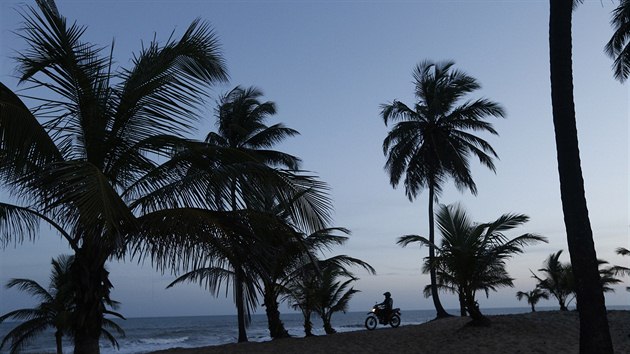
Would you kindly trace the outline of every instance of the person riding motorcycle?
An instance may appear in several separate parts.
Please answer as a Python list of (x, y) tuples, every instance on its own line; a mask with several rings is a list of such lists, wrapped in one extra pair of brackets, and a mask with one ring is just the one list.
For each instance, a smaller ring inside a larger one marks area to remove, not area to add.
[(384, 293), (385, 298), (383, 302), (376, 305), (379, 309), (379, 311), (378, 316), (381, 323), (386, 323), (388, 320), (391, 314), (393, 307), (393, 300), (389, 291)]

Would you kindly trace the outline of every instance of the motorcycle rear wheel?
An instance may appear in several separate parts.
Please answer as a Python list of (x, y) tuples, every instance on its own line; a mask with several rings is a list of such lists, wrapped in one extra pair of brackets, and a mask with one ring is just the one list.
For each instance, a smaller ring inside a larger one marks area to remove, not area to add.
[(377, 327), (378, 321), (375, 316), (368, 316), (365, 321), (365, 327), (369, 330), (373, 330)]
[(400, 316), (396, 315), (392, 315), (390, 319), (390, 323), (391, 327), (396, 328), (400, 325), (401, 321)]

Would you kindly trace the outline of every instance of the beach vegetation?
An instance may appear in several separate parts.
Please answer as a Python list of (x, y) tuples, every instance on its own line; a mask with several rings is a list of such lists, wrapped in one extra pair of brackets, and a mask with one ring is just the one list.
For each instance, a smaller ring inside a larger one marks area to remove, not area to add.
[[(513, 238), (508, 237), (505, 233), (527, 222), (529, 218), (523, 214), (504, 214), (494, 221), (486, 223), (474, 223), (467, 214), (464, 208), (459, 205), (440, 205), (436, 214), (437, 224), (442, 236), (441, 245), (434, 245), (437, 251), (433, 259), (426, 258), (424, 270), (435, 269), (436, 273), (445, 275), (437, 279), (447, 279), (452, 289), (458, 293), (466, 311), (472, 319), (471, 325), (489, 325), (489, 319), (481, 313), (476, 297), (477, 292), (482, 291), (488, 296), (491, 291), (495, 291), (502, 287), (513, 287), (513, 280), (506, 271), (506, 263), (512, 257), (523, 252), (525, 246), (541, 242), (546, 242), (546, 238), (532, 233), (526, 233)], [(407, 235), (399, 238), (397, 243), (404, 247), (412, 243), (419, 243), (426, 246), (431, 244), (427, 238), (416, 235)]]
[(614, 77), (623, 83), (630, 75), (630, 0), (620, 0), (618, 6), (612, 11), (611, 25), (613, 26), (614, 32), (611, 38), (605, 47), (605, 53), (614, 60), (613, 65), (613, 69)]
[(70, 271), (79, 291), (74, 294), (72, 330), (75, 354), (99, 353), (105, 310), (102, 299), (108, 299), (112, 285), (104, 264), (109, 260), (122, 258), (130, 248), (142, 243), (146, 220), (156, 227), (174, 219), (155, 216), (138, 219), (161, 209), (190, 206), (191, 199), (180, 184), (175, 192), (167, 176), (177, 174), (177, 170), (160, 169), (151, 156), (168, 158), (178, 147), (186, 144), (183, 134), (190, 131), (196, 116), (196, 109), (210, 85), (227, 78), (217, 38), (209, 25), (197, 20), (192, 22), (179, 37), (173, 34), (165, 43), (155, 39), (145, 43), (140, 52), (134, 55), (129, 68), (116, 68), (111, 51), (83, 40), (85, 27), (69, 21), (60, 14), (54, 2), (39, 0), (36, 8), (28, 6), (21, 12), (24, 24), (19, 33), (28, 46), (17, 55), (17, 71), (21, 85), (27, 85), (29, 101), (37, 106), (30, 108), (5, 85), (0, 85), (0, 148), (3, 152), (0, 163), (0, 178), (12, 196), (20, 195), (18, 202), (4, 204), (5, 209), (19, 212), (0, 213), (0, 239), (4, 245), (11, 240), (18, 242), (36, 237), (39, 221), (63, 226), (68, 232), (60, 232), (75, 254)]
[[(391, 129), (382, 143), (383, 151), (387, 158), (385, 168), (390, 178), (391, 185), (395, 188), (402, 180), (406, 194), (410, 201), (414, 200), (422, 190), (428, 189), (429, 214), (429, 258), (433, 259), (435, 255), (434, 218), (433, 206), (440, 196), (447, 179), (452, 178), (457, 188), (461, 190), (469, 190), (476, 196), (477, 189), (471, 173), (469, 159), (471, 155), (477, 157), (481, 164), (495, 172), (495, 166), (492, 159), (498, 157), (491, 145), (485, 140), (474, 134), (478, 132), (498, 135), (490, 122), (486, 121), (487, 117), (505, 117), (505, 110), (497, 103), (484, 98), (462, 101), (466, 96), (476, 91), (481, 87), (477, 80), (463, 72), (454, 68), (455, 63), (451, 61), (436, 62), (426, 61), (419, 63), (413, 70), (416, 102), (410, 107), (397, 100), (381, 105), (381, 116), (386, 126), (392, 124)], [(436, 269), (432, 268), (430, 272), (431, 296), (439, 318), (448, 316), (439, 299)]]
[(535, 312), (535, 305), (542, 299), (548, 299), (550, 294), (546, 291), (537, 287), (532, 290), (527, 292), (519, 291), (516, 294), (517, 299), (520, 301), (525, 298), (527, 302), (531, 307), (532, 312)]
[(346, 255), (339, 255), (325, 259), (312, 259), (296, 269), (291, 275), (285, 289), (285, 298), (293, 308), (300, 311), (304, 318), (304, 328), (306, 336), (312, 336), (312, 327), (311, 316), (314, 312), (319, 315), (323, 322), (325, 333), (332, 334), (336, 332), (332, 326), (332, 315), (336, 312), (346, 312), (353, 295), (360, 291), (349, 286), (358, 279), (347, 267), (358, 266), (373, 274), (375, 270), (368, 263)]
[[(75, 303), (73, 298), (78, 290), (74, 285), (71, 272), (71, 266), (74, 256), (61, 255), (57, 259), (53, 259), (49, 287), (45, 288), (35, 281), (30, 279), (15, 278), (10, 280), (6, 285), (7, 288), (16, 288), (38, 299), (40, 303), (34, 308), (15, 310), (0, 316), (0, 323), (10, 319), (23, 321), (7, 333), (0, 344), (0, 349), (9, 344), (11, 354), (20, 353), (35, 336), (41, 335), (47, 329), (52, 329), (54, 333), (57, 354), (63, 354), (63, 336), (73, 337), (72, 323)], [(120, 347), (113, 333), (124, 336), (124, 330), (111, 319), (105, 318), (103, 322), (102, 335), (116, 348)], [(109, 307), (103, 313), (124, 319), (122, 315), (114, 311), (119, 304), (111, 299), (103, 299), (104, 306)]]

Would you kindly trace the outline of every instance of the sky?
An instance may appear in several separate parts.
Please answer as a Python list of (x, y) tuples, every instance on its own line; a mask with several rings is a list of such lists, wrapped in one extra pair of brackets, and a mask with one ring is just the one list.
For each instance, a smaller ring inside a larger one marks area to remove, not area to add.
[[(396, 100), (413, 105), (412, 68), (422, 60), (454, 60), (457, 68), (476, 78), (483, 87), (469, 98), (485, 97), (502, 104), (508, 113), (505, 119), (490, 118), (500, 136), (484, 136), (499, 154), (495, 174), (471, 160), (478, 196), (458, 190), (447, 182), (439, 203), (461, 203), (476, 222), (489, 222), (508, 212), (525, 213), (531, 221), (508, 235), (515, 236), (528, 232), (546, 236), (550, 243), (531, 246), (508, 262), (508, 271), (515, 279), (513, 288), (504, 288), (488, 297), (477, 295), (481, 308), (528, 306), (514, 297), (517, 290), (528, 291), (536, 286), (529, 270), (536, 271), (548, 255), (564, 248), (563, 262), (569, 262), (560, 198), (550, 99), (548, 52), (548, 2), (532, 0), (494, 1), (323, 1), (229, 1), (119, 0), (57, 1), (58, 9), (70, 20), (88, 26), (84, 39), (108, 47), (115, 38), (114, 55), (118, 67), (129, 67), (132, 55), (155, 36), (165, 42), (173, 30), (179, 35), (197, 17), (209, 22), (219, 37), (231, 82), (214, 86), (197, 137), (201, 138), (214, 128), (212, 113), (217, 96), (238, 85), (260, 87), (266, 100), (274, 101), (279, 111), (268, 123), (280, 122), (301, 132), (276, 148), (302, 158), (304, 169), (312, 171), (329, 184), (335, 212), (333, 225), (351, 229), (350, 241), (326, 255), (345, 254), (364, 260), (376, 268), (377, 276), (356, 269), (358, 291), (350, 304), (350, 312), (367, 310), (389, 290), (397, 307), (404, 309), (433, 309), (432, 301), (421, 294), (430, 277), (419, 270), (428, 248), (396, 246), (397, 237), (409, 234), (428, 235), (428, 204), (427, 191), (410, 203), (402, 187), (392, 188), (385, 170), (382, 142), (388, 130), (379, 114), (379, 105)], [(574, 87), (581, 160), (590, 217), (598, 257), (615, 264), (629, 266), (630, 258), (616, 255), (613, 249), (630, 246), (628, 88), (614, 80), (603, 48), (612, 33), (609, 23), (613, 2), (586, 0), (574, 13), (573, 34)], [(176, 275), (156, 273), (151, 264), (128, 260), (108, 263), (113, 289), (112, 298), (122, 303), (119, 312), (128, 317), (236, 314), (231, 296), (214, 297), (194, 283), (165, 289)], [(0, 248), (0, 285), (12, 278), (30, 278), (47, 285), (51, 258), (70, 251), (64, 241), (44, 226), (37, 241)], [(0, 80), (12, 89), (18, 88), (12, 56), (25, 45), (15, 33), (21, 21), (17, 11), (23, 1), (4, 0), (0, 5)], [(34, 305), (33, 300), (13, 289), (0, 288), (0, 313)], [(630, 305), (630, 293), (624, 290), (630, 281), (626, 278), (614, 294), (606, 295), (608, 305)], [(440, 297), (446, 308), (457, 308), (456, 295), (444, 294)], [(554, 300), (541, 301), (540, 306), (558, 306)]]

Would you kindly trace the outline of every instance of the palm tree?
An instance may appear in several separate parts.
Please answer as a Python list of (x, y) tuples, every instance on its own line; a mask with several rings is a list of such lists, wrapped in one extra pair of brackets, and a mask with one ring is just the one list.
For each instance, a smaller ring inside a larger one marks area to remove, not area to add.
[(614, 27), (614, 33), (610, 40), (605, 47), (605, 52), (614, 60), (613, 67), (614, 77), (623, 83), (627, 79), (630, 74), (630, 44), (628, 39), (630, 34), (630, 0), (620, 0), (617, 8), (612, 13), (611, 25)]
[(543, 268), (538, 269), (539, 272), (543, 272), (544, 278), (538, 276), (532, 272), (534, 278), (537, 279), (538, 283), (537, 287), (546, 291), (557, 299), (561, 311), (567, 311), (569, 307), (567, 307), (572, 300), (571, 296), (575, 294), (575, 282), (571, 265), (560, 262), (559, 260), (562, 250), (549, 255), (547, 259), (543, 262)]
[[(630, 268), (627, 267), (615, 266), (615, 275), (630, 275)], [(618, 254), (623, 256), (630, 255), (630, 250), (627, 249), (622, 247), (619, 247), (614, 251)], [(630, 287), (626, 287), (626, 291), (630, 291)]]
[[(529, 218), (522, 214), (504, 214), (496, 220), (488, 223), (476, 224), (471, 221), (463, 208), (459, 205), (445, 206), (441, 205), (436, 215), (438, 227), (442, 235), (441, 247), (436, 246), (437, 254), (433, 260), (428, 259), (429, 267), (449, 274), (457, 288), (474, 325), (486, 325), (490, 322), (480, 311), (475, 297), (477, 291), (483, 290), (489, 297), (489, 290), (495, 291), (500, 287), (513, 286), (512, 278), (508, 275), (505, 268), (507, 260), (515, 255), (523, 252), (523, 247), (538, 242), (547, 242), (544, 237), (528, 233), (510, 239), (503, 233), (526, 223)], [(427, 246), (431, 244), (429, 240), (424, 237), (416, 235), (407, 235), (399, 238), (397, 243), (404, 247), (411, 243), (418, 242)]]
[[(52, 271), (48, 291), (35, 281), (28, 279), (12, 279), (6, 284), (7, 288), (17, 287), (20, 291), (24, 291), (39, 299), (41, 303), (34, 309), (23, 309), (12, 311), (0, 317), (0, 323), (8, 319), (26, 320), (8, 333), (0, 344), (0, 349), (10, 342), (11, 353), (18, 353), (25, 347), (32, 338), (40, 334), (46, 329), (51, 328), (55, 330), (55, 338), (57, 354), (63, 354), (62, 339), (64, 335), (74, 336), (71, 324), (75, 305), (73, 299), (75, 292), (70, 273), (71, 266), (74, 257), (62, 255), (52, 261)], [(115, 330), (119, 334), (124, 336), (124, 331), (115, 322), (104, 318), (102, 332), (114, 347), (118, 348), (118, 343), (108, 328)], [(124, 319), (122, 315), (106, 309), (106, 313)], [(110, 300), (106, 304), (115, 309), (117, 303)]]
[[(375, 270), (367, 263), (355, 258), (344, 255), (339, 255), (322, 260), (306, 258), (312, 260), (296, 268), (287, 278), (284, 288), (285, 298), (294, 309), (300, 310), (304, 318), (304, 328), (306, 336), (312, 336), (312, 324), (310, 318), (313, 313), (317, 313), (322, 319), (326, 333), (331, 334), (336, 332), (331, 324), (331, 317), (335, 312), (346, 311), (351, 297), (358, 291), (353, 288), (348, 289), (349, 285), (358, 279), (346, 267), (351, 266), (359, 266), (375, 275)], [(347, 278), (343, 282), (337, 278)]]
[[(99, 353), (99, 339), (102, 333), (104, 306), (112, 285), (104, 265), (109, 258), (123, 256), (133, 237), (147, 236), (140, 214), (153, 213), (151, 221), (168, 220), (155, 212), (165, 207), (190, 207), (190, 197), (183, 196), (181, 189), (178, 197), (159, 195), (147, 198), (147, 192), (164, 185), (157, 164), (146, 156), (169, 156), (176, 147), (184, 144), (183, 134), (189, 132), (196, 117), (196, 108), (203, 98), (208, 85), (227, 78), (216, 37), (208, 25), (195, 20), (178, 40), (173, 37), (161, 45), (155, 39), (135, 55), (131, 68), (115, 70), (112, 57), (102, 57), (100, 48), (81, 39), (85, 28), (75, 24), (69, 24), (56, 8), (54, 1), (38, 0), (39, 12), (29, 6), (22, 14), (25, 23), (21, 35), (29, 46), (17, 59), (21, 83), (30, 83), (34, 90), (45, 90), (35, 101), (42, 103), (31, 110), (5, 85), (0, 86), (0, 148), (3, 152), (0, 163), (0, 178), (13, 194), (22, 196), (23, 205), (2, 204), (2, 209), (14, 211), (1, 213), (1, 240), (35, 236), (38, 218), (54, 225), (67, 225), (68, 232), (60, 232), (73, 250), (75, 258), (71, 270), (73, 280), (82, 291), (76, 293), (73, 326), (75, 353)], [(219, 229), (220, 223), (205, 220)], [(172, 216), (168, 221), (177, 223)]]
[(537, 287), (531, 291), (527, 292), (519, 291), (516, 294), (517, 299), (520, 301), (524, 298), (526, 299), (528, 304), (530, 304), (532, 312), (535, 312), (535, 305), (542, 299), (549, 299), (549, 293)]
[(561, 197), (569, 251), (577, 288), (577, 302), (590, 304), (579, 311), (580, 323), (580, 353), (613, 353), (612, 341), (610, 335), (602, 286), (600, 281), (597, 260), (584, 190), (584, 182), (581, 168), (573, 94), (572, 63), (572, 11), (582, 0), (550, 0), (549, 44), (550, 48), (550, 69), (551, 93)]
[[(476, 79), (453, 68), (454, 62), (438, 62), (424, 61), (417, 65), (414, 71), (415, 93), (418, 102), (411, 108), (396, 100), (389, 104), (381, 105), (381, 115), (386, 125), (391, 122), (396, 122), (383, 142), (383, 151), (387, 158), (385, 168), (389, 175), (391, 186), (396, 187), (404, 176), (404, 184), (407, 197), (412, 201), (422, 189), (429, 188), (429, 259), (434, 258), (434, 233), (433, 204), (437, 199), (447, 178), (453, 178), (457, 188), (461, 190), (467, 189), (476, 195), (477, 189), (471, 175), (469, 160), (470, 155), (476, 156), (482, 164), (494, 171), (495, 167), (492, 159), (497, 156), (491, 145), (472, 132), (486, 132), (497, 135), (491, 124), (484, 120), (488, 116), (502, 117), (506, 114), (500, 105), (487, 99), (479, 99), (459, 102), (468, 94), (481, 88)], [(438, 318), (448, 316), (439, 299), (435, 271), (430, 271), (432, 289), (431, 293)]]

